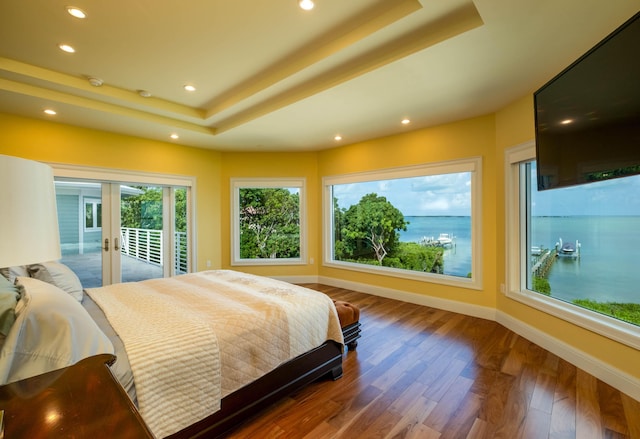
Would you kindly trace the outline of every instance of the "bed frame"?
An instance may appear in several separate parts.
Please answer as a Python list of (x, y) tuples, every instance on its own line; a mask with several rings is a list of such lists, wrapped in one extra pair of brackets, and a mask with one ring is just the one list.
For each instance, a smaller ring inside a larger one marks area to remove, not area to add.
[(306, 385), (324, 376), (328, 376), (335, 380), (342, 376), (342, 344), (329, 340), (322, 345), (285, 363), (269, 373), (248, 385), (228, 395), (221, 400), (221, 409), (215, 413), (192, 425), (168, 437), (172, 439), (181, 439), (201, 437), (214, 438), (222, 435), (281, 398)]

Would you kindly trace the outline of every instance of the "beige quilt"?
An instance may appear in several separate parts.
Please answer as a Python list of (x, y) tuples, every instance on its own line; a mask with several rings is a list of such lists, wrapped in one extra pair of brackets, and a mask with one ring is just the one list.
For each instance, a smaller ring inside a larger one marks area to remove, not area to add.
[(324, 294), (280, 281), (228, 270), (213, 270), (168, 278), (118, 284), (85, 290), (101, 308), (124, 343), (134, 376), (140, 412), (156, 437), (165, 437), (207, 416), (220, 408), (220, 399), (272, 370), (281, 364), (320, 345), (329, 339), (343, 343), (342, 332), (332, 300)]

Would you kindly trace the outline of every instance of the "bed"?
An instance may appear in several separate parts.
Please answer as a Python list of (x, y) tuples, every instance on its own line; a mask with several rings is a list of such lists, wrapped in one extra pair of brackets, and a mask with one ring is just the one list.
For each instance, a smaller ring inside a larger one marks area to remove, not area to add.
[[(17, 283), (25, 290), (16, 308), (16, 321), (9, 332), (0, 352), (0, 380), (5, 383), (66, 366), (89, 356), (104, 353), (115, 353), (118, 359), (111, 369), (136, 405), (156, 437), (185, 438), (205, 434), (209, 437), (220, 435), (286, 394), (326, 375), (336, 380), (342, 373), (343, 336), (333, 302), (324, 294), (272, 279), (226, 270), (212, 270), (169, 278), (120, 284), (73, 293), (52, 278), (44, 282), (35, 276), (19, 277)], [(24, 316), (39, 311), (47, 318)]]

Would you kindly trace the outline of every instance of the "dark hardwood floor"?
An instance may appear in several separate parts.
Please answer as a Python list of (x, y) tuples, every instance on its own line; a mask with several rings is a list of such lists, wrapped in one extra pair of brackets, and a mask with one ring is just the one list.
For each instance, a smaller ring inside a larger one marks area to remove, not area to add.
[(284, 399), (231, 433), (230, 438), (471, 438), (640, 438), (640, 403), (495, 322), (318, 284), (305, 284), (336, 299), (348, 301), (360, 307), (363, 332), (357, 350), (347, 352), (344, 357), (344, 376), (336, 381), (319, 381)]

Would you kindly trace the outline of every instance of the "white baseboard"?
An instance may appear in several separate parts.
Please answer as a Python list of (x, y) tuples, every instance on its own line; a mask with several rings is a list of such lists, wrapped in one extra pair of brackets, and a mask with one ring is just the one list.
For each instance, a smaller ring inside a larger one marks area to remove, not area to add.
[(504, 326), (519, 335), (536, 344), (635, 399), (640, 401), (640, 380), (564, 342), (501, 311), (491, 308), (423, 295), (399, 290), (389, 289), (367, 284), (320, 276), (300, 276), (298, 277), (282, 277), (278, 279), (293, 283), (317, 283), (361, 292), (378, 296), (431, 307), (494, 321)]
[(496, 310), (492, 308), (469, 304), (462, 302), (433, 297), (425, 295), (371, 285), (320, 276), (317, 282), (326, 285), (343, 288), (383, 297), (454, 312), (495, 321)]

